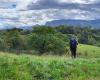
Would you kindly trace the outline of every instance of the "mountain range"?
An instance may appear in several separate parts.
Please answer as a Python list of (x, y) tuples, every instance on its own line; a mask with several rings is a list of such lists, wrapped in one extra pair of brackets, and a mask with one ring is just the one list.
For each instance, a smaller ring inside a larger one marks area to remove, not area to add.
[[(66, 19), (62, 19), (60, 20), (55, 20), (46, 22), (45, 26), (53, 26), (51, 27), (57, 26), (64, 25), (67, 26), (65, 25), (70, 26), (75, 26), (86, 27), (99, 28), (100, 30), (100, 19), (96, 20), (76, 20)], [(19, 28), (25, 30), (31, 30), (33, 26), (38, 26), (39, 25), (40, 27), (39, 23), (38, 25), (28, 26), (14, 26), (17, 28)], [(0, 26), (0, 30), (2, 30), (14, 28), (15, 27), (13, 26), (7, 25), (9, 26)]]
[(45, 24), (48, 26), (53, 26), (66, 25), (74, 26), (87, 27), (100, 28), (100, 19), (96, 20), (70, 20), (72, 19), (68, 20), (69, 19), (65, 20), (67, 19), (63, 19), (59, 20), (56, 20), (50, 21)]

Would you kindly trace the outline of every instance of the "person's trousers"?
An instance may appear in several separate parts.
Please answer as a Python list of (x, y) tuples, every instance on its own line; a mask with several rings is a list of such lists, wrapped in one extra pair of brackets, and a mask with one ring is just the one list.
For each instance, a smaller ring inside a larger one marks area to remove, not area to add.
[(76, 58), (76, 48), (70, 48), (71, 50), (71, 54), (72, 58)]

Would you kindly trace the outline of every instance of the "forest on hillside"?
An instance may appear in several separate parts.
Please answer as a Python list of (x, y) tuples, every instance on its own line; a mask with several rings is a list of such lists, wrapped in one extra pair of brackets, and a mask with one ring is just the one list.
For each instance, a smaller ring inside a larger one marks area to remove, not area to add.
[(36, 26), (31, 30), (24, 30), (15, 28), (7, 30), (1, 30), (0, 33), (0, 51), (11, 52), (15, 52), (19, 54), (19, 52), (23, 52), (30, 53), (30, 54), (35, 52), (37, 54), (49, 53), (62, 55), (62, 54), (66, 53), (67, 49), (68, 45), (69, 47), (69, 42), (70, 38), (74, 36), (75, 37), (76, 37), (79, 43), (82, 44), (86, 44), (90, 45), (99, 46), (100, 48), (100, 29), (94, 29), (90, 27), (86, 27), (82, 28), (83, 27), (66, 26), (48, 27), (50, 26)]

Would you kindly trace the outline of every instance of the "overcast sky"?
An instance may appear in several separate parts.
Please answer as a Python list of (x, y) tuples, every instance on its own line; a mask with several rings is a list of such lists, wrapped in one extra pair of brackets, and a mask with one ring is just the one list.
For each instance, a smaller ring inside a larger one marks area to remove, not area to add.
[(20, 27), (21, 26), (29, 26), (37, 24), (45, 24), (46, 21), (48, 21), (60, 19), (76, 19), (87, 20), (100, 19), (100, 0), (0, 0), (0, 28), (7, 26), (5, 27), (7, 27), (11, 26), (10, 27), (16, 26)]

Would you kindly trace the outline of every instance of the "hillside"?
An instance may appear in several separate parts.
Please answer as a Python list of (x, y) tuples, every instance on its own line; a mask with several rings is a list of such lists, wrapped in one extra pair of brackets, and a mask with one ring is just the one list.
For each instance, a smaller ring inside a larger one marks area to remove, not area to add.
[(99, 80), (100, 78), (100, 47), (91, 46), (89, 45), (84, 45), (80, 44), (78, 47), (78, 58), (76, 59), (71, 59), (70, 57), (66, 56), (57, 56), (41, 55), (43, 56), (27, 55), (23, 54), (19, 55), (12, 54), (1, 52), (0, 53), (0, 80)]
[(94, 58), (99, 58), (100, 56), (100, 47), (99, 47), (88, 45), (79, 44), (78, 47), (78, 55), (82, 57), (88, 58), (92, 57), (90, 58), (96, 57)]
[(85, 27), (90, 26), (94, 28), (99, 28), (100, 26), (100, 20), (72, 20), (62, 19), (60, 20), (56, 20), (50, 21), (45, 24), (48, 26), (54, 26), (65, 25), (78, 26)]
[[(68, 19), (62, 19), (60, 20), (56, 20), (48, 21), (43, 25), (48, 26), (58, 26), (63, 25), (67, 26), (65, 25), (70, 26), (74, 26), (87, 27), (100, 28), (100, 19), (94, 20), (78, 20), (72, 19), (74, 20)], [(14, 26), (8, 25), (4, 26), (0, 26), (0, 30), (4, 30), (8, 29), (17, 28), (25, 30), (31, 30), (33, 26), (43, 26), (41, 24), (38, 24), (29, 26), (28, 25), (22, 26), (16, 26), (18, 25)]]

